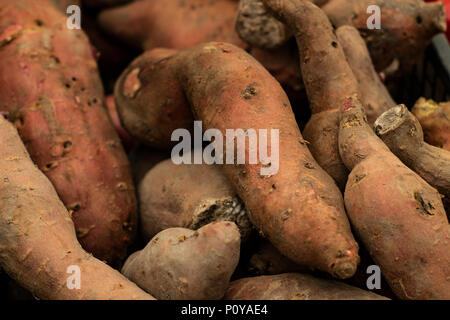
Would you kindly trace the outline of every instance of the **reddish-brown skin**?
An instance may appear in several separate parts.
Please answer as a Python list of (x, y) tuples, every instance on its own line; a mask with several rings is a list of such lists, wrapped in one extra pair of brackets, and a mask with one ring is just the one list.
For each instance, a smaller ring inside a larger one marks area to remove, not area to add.
[(400, 299), (450, 299), (450, 226), (439, 193), (415, 173), (403, 164), (376, 135), (367, 123), (362, 105), (356, 97), (349, 97), (342, 107), (339, 143), (342, 159), (351, 172), (345, 191), (345, 203), (348, 215), (354, 228), (394, 292)]
[[(31, 160), (14, 126), (0, 115), (0, 265), (7, 274), (35, 296), (42, 299), (154, 299), (116, 271), (83, 250), (76, 238), (74, 226), (67, 210), (50, 182)], [(72, 274), (67, 272), (70, 265), (79, 267), (81, 284), (80, 289), (70, 289), (67, 285), (69, 278)]]
[(132, 254), (127, 260), (122, 270), (123, 274), (158, 299), (171, 300), (217, 300), (223, 297), (227, 289), (231, 277), (239, 261), (240, 253), (240, 234), (238, 228), (233, 222), (222, 221), (208, 224), (196, 231), (183, 228), (170, 228), (160, 232), (149, 242), (145, 248)]
[(431, 100), (427, 100), (421, 97), (416, 103), (412, 110), (412, 112), (418, 119), (423, 129), (425, 141), (434, 146), (450, 151), (450, 102), (446, 102), (438, 104)]
[[(395, 61), (399, 64), (401, 71), (409, 71), (418, 60), (433, 36), (446, 30), (446, 22), (443, 4), (439, 2), (433, 3), (426, 3), (421, 0), (329, 0), (321, 7), (336, 28), (346, 25), (353, 26), (358, 29), (366, 42), (373, 60), (376, 70), (381, 71), (387, 68)], [(264, 48), (278, 47), (286, 41), (293, 32), (290, 25), (286, 26), (278, 22), (273, 16), (271, 10), (273, 0), (241, 0), (242, 6), (237, 13), (236, 24), (237, 32), (249, 43)], [(372, 5), (379, 6), (381, 18), (380, 29), (369, 29), (368, 24), (373, 22), (374, 12), (367, 9)], [(252, 9), (249, 14), (247, 2), (258, 10)], [(281, 6), (285, 2), (292, 2), (292, 0), (277, 1)], [(264, 8), (264, 3), (268, 4), (268, 8)]]
[[(331, 0), (322, 7), (335, 27), (339, 27), (343, 25), (352, 25), (359, 30), (365, 40), (371, 55), (375, 69), (381, 71), (388, 67), (394, 60), (398, 60), (401, 71), (409, 71), (416, 63), (433, 36), (446, 30), (446, 23), (444, 7), (442, 2), (425, 3), (421, 0)], [(378, 5), (381, 10), (381, 19), (380, 30), (375, 29), (369, 30), (366, 23), (373, 12), (366, 13), (370, 5)]]
[(9, 118), (16, 126), (33, 160), (51, 181), (71, 214), (82, 246), (96, 257), (118, 265), (125, 256), (127, 248), (134, 238), (137, 227), (137, 207), (134, 188), (127, 157), (104, 108), (103, 89), (89, 43), (82, 31), (66, 28), (66, 16), (57, 11), (45, 0), (34, 1), (28, 0), (0, 0), (0, 11), (0, 111), (7, 113)]
[(244, 41), (240, 39), (234, 28), (235, 13), (239, 1), (231, 0), (191, 0), (187, 1), (171, 0), (141, 0), (119, 7), (102, 11), (99, 16), (99, 23), (105, 32), (126, 43), (140, 49), (147, 50), (158, 48), (185, 49), (201, 43), (212, 41), (221, 41), (231, 43), (247, 50), (259, 61), (287, 88), (292, 89), (293, 95), (302, 89), (297, 78), (299, 73), (298, 66), (298, 58), (294, 49), (287, 45), (272, 51), (263, 50), (249, 47)]
[[(175, 121), (182, 112), (188, 114), (190, 105), (196, 119), (202, 120), (204, 129), (215, 128), (225, 134), (225, 129), (279, 129), (279, 172), (271, 176), (260, 176), (261, 165), (223, 165), (223, 171), (246, 206), (251, 221), (284, 255), (299, 263), (328, 272), (338, 277), (347, 278), (354, 274), (359, 259), (357, 253), (358, 247), (351, 234), (339, 190), (332, 179), (318, 165), (309, 151), (301, 135), (287, 97), (280, 85), (258, 62), (244, 51), (230, 44), (220, 43), (209, 43), (175, 53), (158, 50), (147, 52), (137, 58), (121, 76), (116, 85), (115, 95), (119, 114), (127, 130), (136, 137), (150, 144), (167, 144), (171, 134), (170, 128), (185, 128), (193, 125), (185, 120)], [(168, 126), (157, 118), (165, 119), (169, 117), (174, 120)]]
[(290, 1), (265, 0), (266, 5), (284, 22), (290, 27), (296, 37), (300, 55), (300, 65), (312, 115), (303, 132), (304, 137), (308, 141), (311, 152), (319, 164), (327, 173), (333, 177), (342, 190), (345, 186), (348, 172), (340, 158), (338, 147), (339, 107), (345, 96), (358, 92), (358, 85), (348, 64), (339, 62), (345, 61), (344, 52), (335, 35), (328, 19), (317, 6), (306, 0), (288, 0)]
[(106, 96), (105, 101), (109, 116), (121, 140), (125, 150), (129, 151), (134, 147), (136, 143), (134, 139), (123, 127), (120, 121), (119, 115), (118, 115), (115, 103), (114, 96), (113, 94)]
[(387, 298), (381, 296), (340, 282), (321, 279), (305, 274), (295, 273), (284, 273), (284, 274), (246, 278), (240, 279), (232, 282), (223, 300), (386, 300)]
[(377, 118), (384, 112), (396, 105), (380, 78), (379, 74), (375, 70), (371, 60), (370, 54), (364, 41), (360, 35), (357, 29), (351, 26), (342, 26), (337, 29), (336, 34), (345, 54), (347, 61), (351, 68), (356, 79), (357, 79), (360, 96), (365, 109), (369, 124), (373, 124)]
[(404, 105), (400, 105), (391, 109), (380, 116), (375, 123), (374, 128), (376, 133), (397, 157), (406, 165), (418, 174), (432, 186), (436, 188), (444, 197), (443, 201), (450, 216), (450, 151), (436, 147), (424, 142), (424, 135), (420, 123), (414, 116)]

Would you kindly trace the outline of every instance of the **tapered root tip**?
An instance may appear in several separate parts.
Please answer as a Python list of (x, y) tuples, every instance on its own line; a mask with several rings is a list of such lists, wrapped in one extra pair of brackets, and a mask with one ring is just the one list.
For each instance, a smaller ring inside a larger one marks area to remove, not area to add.
[(374, 130), (377, 135), (381, 136), (399, 127), (403, 122), (409, 110), (403, 105), (399, 105), (386, 111), (381, 115), (377, 119), (374, 124)]

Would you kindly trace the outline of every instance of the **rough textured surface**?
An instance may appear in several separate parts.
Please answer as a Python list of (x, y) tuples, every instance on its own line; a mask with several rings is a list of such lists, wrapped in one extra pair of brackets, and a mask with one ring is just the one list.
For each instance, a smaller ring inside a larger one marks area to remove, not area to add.
[[(365, 40), (373, 61), (376, 70), (381, 71), (390, 66), (394, 61), (398, 61), (400, 72), (410, 71), (418, 61), (433, 36), (446, 30), (446, 21), (444, 7), (442, 2), (427, 3), (421, 0), (330, 0), (322, 8), (334, 26), (351, 25), (358, 29)], [(381, 29), (367, 29), (367, 22), (373, 12), (366, 13), (370, 5), (378, 5), (381, 10)]]
[(344, 52), (334, 33), (333, 28), (325, 14), (316, 6), (307, 0), (291, 0), (287, 1), (265, 0), (266, 4), (279, 19), (287, 24), (293, 32), (296, 38), (300, 54), (300, 64), (306, 90), (310, 104), (312, 115), (303, 132), (304, 137), (308, 142), (312, 154), (322, 168), (334, 178), (340, 188), (344, 189), (347, 178), (348, 172), (340, 158), (338, 147), (339, 107), (345, 96), (358, 92), (358, 85), (348, 64), (340, 62), (345, 61)]
[(315, 278), (309, 275), (294, 273), (286, 273), (284, 274), (240, 279), (232, 282), (224, 298), (226, 300), (385, 300), (386, 298), (370, 292), (335, 281), (326, 280)]
[(230, 278), (238, 263), (240, 254), (240, 234), (235, 224), (231, 222), (216, 222), (207, 225), (196, 231), (182, 228), (172, 228), (164, 230), (155, 236), (144, 249), (131, 255), (126, 262), (122, 270), (123, 274), (136, 283), (142, 288), (159, 299), (170, 300), (204, 300), (221, 299), (224, 295), (229, 284)]
[(231, 0), (191, 0), (187, 1), (171, 0), (141, 0), (123, 6), (106, 10), (99, 14), (99, 23), (105, 32), (122, 41), (137, 48), (148, 50), (159, 48), (185, 49), (208, 41), (221, 41), (231, 43), (245, 49), (266, 67), (280, 82), (283, 86), (292, 90), (293, 95), (303, 89), (299, 75), (298, 57), (296, 51), (289, 44), (273, 50), (264, 50), (251, 47), (241, 40), (234, 28), (235, 13), (239, 1)]
[(357, 81), (361, 100), (364, 106), (369, 124), (373, 124), (377, 118), (384, 112), (396, 105), (380, 78), (379, 74), (375, 70), (373, 65), (366, 45), (359, 33), (357, 29), (351, 26), (342, 26), (337, 29), (336, 34), (345, 54), (347, 61), (350, 66)]
[(437, 147), (450, 151), (450, 102), (446, 102), (438, 104), (432, 100), (427, 100), (423, 98), (420, 98), (413, 107), (412, 112), (418, 119), (424, 132), (424, 138), (426, 142)]
[(270, 13), (262, 0), (240, 0), (237, 12), (235, 25), (236, 31), (240, 37), (242, 39), (250, 45), (262, 48), (271, 49), (276, 48), (284, 44), (292, 35), (291, 31), (287, 28), (285, 24), (274, 18), (272, 14)]
[[(399, 64), (400, 71), (410, 71), (418, 60), (433, 36), (446, 30), (446, 23), (443, 3), (438, 2), (434, 3), (425, 3), (421, 0), (331, 0), (329, 1), (312, 1), (321, 7), (336, 28), (346, 25), (356, 27), (365, 39), (377, 71), (381, 71), (387, 68), (395, 62)], [(291, 25), (285, 26), (279, 23), (274, 17), (270, 7), (274, 4), (273, 0), (242, 0), (236, 17), (236, 27), (239, 35), (247, 42), (262, 48), (269, 48), (279, 46), (286, 42), (292, 32)], [(380, 29), (368, 29), (367, 24), (374, 12), (367, 9), (373, 5), (379, 6), (381, 13)], [(289, 6), (295, 4), (297, 0), (275, 1), (280, 6)], [(259, 8), (251, 13), (247, 12), (252, 8)]]
[(381, 115), (377, 120), (374, 125), (375, 132), (398, 158), (407, 166), (418, 174), (445, 197), (443, 201), (447, 208), (450, 209), (450, 151), (435, 147), (424, 142), (424, 137), (422, 129), (418, 120), (408, 110), (404, 105), (400, 105), (389, 110)]
[(450, 299), (450, 226), (439, 193), (415, 173), (403, 164), (376, 135), (367, 123), (361, 103), (354, 97), (349, 97), (342, 107), (339, 143), (342, 159), (351, 172), (345, 191), (345, 205), (353, 227), (366, 247), (394, 292), (400, 299)]
[[(32, 162), (15, 128), (0, 115), (0, 265), (8, 274), (22, 286), (41, 299), (151, 299), (152, 297), (127, 280), (119, 273), (87, 253), (82, 249), (76, 238), (74, 226), (67, 211), (49, 180), (45, 176)], [(67, 286), (67, 279), (71, 276), (67, 272), (68, 266), (79, 266), (81, 274), (81, 290), (70, 290)]]
[(33, 160), (55, 186), (59, 196), (68, 209), (75, 224), (78, 237), (83, 247), (101, 259), (117, 265), (125, 256), (127, 247), (135, 235), (137, 218), (135, 191), (127, 158), (104, 108), (103, 89), (89, 43), (82, 30), (69, 30), (66, 26), (66, 17), (45, 0), (34, 1), (28, 0), (0, 0), (0, 9), (0, 111), (5, 112), (17, 128)]
[[(244, 202), (251, 221), (283, 254), (298, 263), (322, 270), (341, 278), (352, 277), (359, 259), (357, 253), (358, 247), (351, 234), (344, 208), (341, 194), (335, 183), (316, 162), (309, 151), (296, 123), (288, 98), (277, 81), (254, 59), (244, 51), (230, 44), (218, 43), (209, 43), (178, 52), (159, 50), (148, 51), (136, 59), (124, 72), (116, 84), (115, 95), (119, 114), (126, 128), (132, 135), (149, 144), (170, 143), (171, 129), (191, 127), (193, 118), (186, 122), (186, 118), (181, 117), (182, 121), (177, 121), (181, 114), (190, 114), (189, 105), (196, 119), (202, 120), (204, 130), (215, 128), (225, 134), (225, 129), (279, 129), (279, 172), (273, 175), (261, 175), (262, 164), (224, 165), (223, 170), (239, 196)], [(268, 142), (268, 155), (274, 147)]]
[(142, 234), (147, 241), (154, 237), (157, 233), (168, 228), (179, 227), (195, 230), (211, 222), (218, 221), (232, 221), (238, 226), (241, 233), (243, 243), (247, 240), (253, 228), (249, 220), (243, 203), (237, 196), (232, 187), (221, 171), (219, 167), (204, 164), (200, 165), (195, 164), (191, 165), (186, 164), (176, 165), (169, 159), (158, 164), (147, 173), (141, 182), (138, 189), (140, 204), (140, 217)]

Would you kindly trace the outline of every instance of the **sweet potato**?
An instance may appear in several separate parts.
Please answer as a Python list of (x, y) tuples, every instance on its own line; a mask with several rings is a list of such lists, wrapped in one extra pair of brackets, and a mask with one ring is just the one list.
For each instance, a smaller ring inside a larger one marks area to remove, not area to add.
[(125, 257), (128, 244), (132, 241), (137, 229), (137, 205), (128, 160), (105, 110), (102, 86), (88, 40), (81, 30), (71, 30), (66, 27), (66, 16), (58, 11), (46, 0), (20, 0), (16, 1), (0, 0), (0, 110), (8, 114), (9, 119), (15, 124), (33, 160), (52, 182), (63, 202), (69, 210), (76, 227), (78, 238), (85, 249), (99, 258), (116, 265)]
[(336, 33), (338, 40), (344, 51), (347, 61), (351, 68), (358, 82), (358, 87), (361, 99), (364, 106), (369, 124), (373, 124), (377, 118), (384, 112), (396, 105), (380, 78), (379, 74), (375, 71), (367, 48), (357, 29), (351, 26), (343, 26), (337, 29)]
[(343, 105), (339, 141), (341, 156), (344, 162), (351, 171), (345, 192), (345, 203), (348, 215), (355, 230), (359, 235), (396, 295), (403, 299), (450, 299), (450, 259), (449, 240), (450, 228), (439, 193), (415, 173), (406, 167), (375, 134), (366, 121), (361, 103), (354, 97), (350, 97)]
[[(260, 161), (256, 164), (224, 165), (222, 169), (239, 196), (244, 202), (251, 221), (272, 243), (283, 254), (298, 263), (322, 270), (341, 278), (352, 277), (359, 259), (357, 253), (358, 247), (350, 231), (340, 192), (333, 180), (319, 166), (311, 155), (299, 130), (288, 99), (278, 82), (253, 58), (243, 50), (231, 44), (219, 43), (208, 43), (178, 52), (160, 49), (146, 52), (135, 60), (123, 73), (116, 84), (115, 95), (119, 114), (125, 127), (133, 136), (150, 145), (170, 145), (171, 129), (192, 127), (193, 117), (189, 111), (190, 106), (196, 119), (201, 120), (205, 129), (216, 128), (224, 135), (227, 129), (279, 130), (279, 144), (268, 143), (268, 153), (278, 147), (280, 156), (278, 173), (261, 176), (261, 169), (268, 167)], [(245, 147), (245, 154), (249, 154), (248, 143)]]
[(231, 276), (239, 261), (240, 236), (238, 228), (234, 223), (222, 221), (208, 224), (196, 231), (182, 228), (171, 228), (158, 233), (143, 250), (134, 253), (127, 260), (122, 270), (123, 274), (136, 283), (142, 288), (159, 299), (170, 300), (203, 300), (222, 299), (227, 289)]
[[(54, 188), (50, 182), (31, 160), (15, 128), (0, 115), (0, 265), (8, 274), (22, 286), (41, 299), (151, 299), (152, 297), (127, 280), (119, 273), (84, 251), (76, 239), (74, 226), (67, 210), (58, 197)], [(69, 266), (79, 266), (81, 274), (81, 289), (68, 289), (67, 280), (71, 276), (67, 272)]]
[(348, 64), (339, 62), (345, 61), (344, 52), (333, 32), (333, 28), (325, 15), (321, 13), (320, 9), (308, 1), (298, 0), (281, 1), (271, 0), (265, 0), (266, 4), (279, 19), (288, 25), (295, 34), (300, 53), (300, 65), (303, 79), (307, 79), (305, 84), (312, 115), (303, 132), (304, 137), (309, 143), (309, 148), (312, 154), (322, 168), (334, 178), (340, 188), (344, 189), (347, 178), (348, 172), (341, 160), (339, 155), (338, 144), (339, 108), (345, 97), (358, 92), (358, 85)]
[[(409, 71), (416, 63), (433, 36), (446, 30), (446, 23), (443, 3), (425, 3), (421, 0), (329, 0), (321, 7), (336, 28), (346, 25), (353, 26), (359, 30), (365, 39), (377, 71), (381, 71), (389, 67), (394, 61), (398, 61), (401, 71)], [(237, 33), (247, 42), (255, 46), (263, 48), (274, 48), (283, 44), (294, 33), (290, 26), (284, 25), (275, 19), (271, 10), (271, 1), (259, 0), (241, 0), (236, 19), (236, 25)], [(375, 5), (380, 8), (381, 18), (380, 29), (368, 29), (368, 22), (373, 14), (368, 8)]]
[(309, 275), (296, 273), (286, 273), (281, 275), (263, 276), (240, 279), (232, 282), (224, 298), (226, 300), (388, 300), (386, 298), (370, 292), (335, 281), (319, 279)]
[(450, 151), (450, 102), (446, 102), (438, 104), (432, 100), (428, 100), (421, 97), (416, 103), (412, 109), (412, 113), (416, 116), (420, 123), (424, 133), (424, 138), (426, 142), (437, 147)]
[(435, 147), (424, 142), (424, 135), (419, 121), (408, 110), (403, 104), (387, 111), (380, 116), (375, 123), (374, 128), (376, 133), (396, 156), (407, 166), (417, 173), (427, 182), (438, 190), (445, 197), (443, 201), (447, 208), (450, 209), (450, 151)]
[(248, 51), (259, 61), (287, 88), (292, 89), (292, 95), (297, 94), (302, 88), (299, 84), (298, 78), (299, 72), (297, 52), (289, 44), (275, 50), (268, 51), (250, 47), (240, 39), (234, 28), (234, 20), (238, 2), (234, 0), (192, 0), (188, 1), (170, 0), (143, 0), (133, 2), (127, 5), (102, 11), (99, 16), (99, 24), (105, 32), (127, 44), (136, 48), (147, 50), (158, 48), (185, 49), (208, 41), (221, 41), (234, 44)]
[(226, 178), (218, 167), (205, 164), (199, 165), (194, 164), (190, 165), (186, 164), (176, 165), (169, 159), (159, 163), (145, 175), (138, 188), (140, 207), (140, 216), (142, 236), (148, 241), (161, 231), (168, 228), (179, 227), (195, 230), (211, 222), (218, 221), (232, 221), (238, 226), (241, 233), (243, 243), (247, 240), (253, 228), (249, 220), (243, 203), (237, 196)]

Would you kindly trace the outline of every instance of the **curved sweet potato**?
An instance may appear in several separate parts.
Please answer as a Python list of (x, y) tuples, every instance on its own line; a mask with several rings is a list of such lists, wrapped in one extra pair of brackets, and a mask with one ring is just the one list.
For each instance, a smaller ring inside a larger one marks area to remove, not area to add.
[[(74, 226), (67, 211), (50, 182), (31, 160), (15, 128), (0, 115), (0, 265), (13, 279), (36, 296), (43, 299), (152, 299), (152, 297), (130, 282), (119, 273), (84, 251), (76, 239)], [(69, 289), (67, 282), (71, 274), (67, 273), (70, 266), (79, 266), (81, 285), (80, 289)]]
[[(358, 247), (350, 231), (340, 192), (332, 179), (318, 165), (309, 151), (301, 135), (287, 97), (278, 82), (254, 59), (243, 50), (230, 44), (220, 43), (208, 43), (178, 52), (163, 50), (148, 51), (136, 59), (124, 72), (116, 84), (115, 95), (119, 114), (125, 127), (134, 136), (151, 145), (170, 145), (171, 130), (193, 127), (193, 118), (189, 110), (190, 106), (196, 119), (202, 120), (205, 129), (215, 128), (225, 135), (227, 129), (279, 130), (279, 143), (273, 146), (269, 142), (268, 151), (279, 147), (279, 172), (272, 175), (261, 176), (262, 164), (223, 165), (223, 170), (239, 196), (244, 202), (251, 221), (282, 253), (297, 263), (320, 269), (341, 278), (352, 277), (359, 259), (357, 253)], [(250, 152), (246, 144), (245, 153)]]
[(232, 221), (238, 226), (242, 237), (242, 242), (246, 241), (250, 235), (253, 228), (249, 220), (243, 203), (237, 196), (226, 178), (218, 167), (204, 164), (200, 165), (190, 165), (186, 164), (176, 165), (169, 159), (159, 163), (147, 173), (139, 185), (138, 190), (140, 205), (140, 212), (141, 230), (144, 238), (148, 241), (161, 231), (168, 228), (179, 227), (195, 230), (211, 222), (218, 221)]
[(347, 178), (348, 172), (339, 156), (338, 143), (339, 107), (344, 97), (358, 92), (358, 85), (348, 64), (339, 62), (345, 61), (344, 51), (339, 44), (329, 20), (318, 7), (306, 0), (291, 0), (287, 1), (265, 0), (266, 4), (279, 19), (287, 24), (296, 36), (298, 46), (300, 54), (300, 64), (303, 79), (308, 79), (304, 82), (310, 105), (312, 115), (303, 132), (304, 137), (308, 142), (312, 154), (322, 168), (334, 178), (340, 188), (344, 189)]
[(240, 279), (232, 282), (224, 298), (226, 300), (388, 300), (386, 298), (370, 292), (335, 281), (320, 279), (305, 274), (291, 273), (279, 274), (281, 275), (263, 276)]
[(396, 156), (407, 166), (413, 170), (418, 174), (427, 182), (438, 190), (445, 197), (444, 202), (449, 210), (450, 208), (450, 151), (435, 147), (424, 142), (424, 137), (422, 129), (418, 120), (408, 110), (404, 105), (400, 105), (389, 110), (382, 114), (377, 120), (374, 125), (376, 133)]
[(342, 26), (337, 29), (336, 33), (338, 40), (344, 51), (347, 61), (351, 68), (354, 75), (358, 82), (358, 87), (361, 100), (364, 106), (369, 124), (373, 124), (377, 118), (384, 112), (396, 105), (380, 78), (379, 74), (375, 70), (365, 43), (357, 29), (351, 26)]
[(136, 283), (142, 288), (159, 299), (178, 300), (202, 300), (221, 299), (225, 294), (231, 277), (238, 263), (240, 254), (240, 236), (237, 226), (231, 222), (215, 222), (206, 225), (196, 231), (182, 228), (169, 228), (157, 234), (143, 250), (136, 252), (129, 257), (122, 270), (123, 274)]
[(412, 109), (412, 113), (416, 116), (420, 123), (424, 133), (424, 138), (426, 142), (437, 147), (450, 151), (450, 102), (446, 102), (438, 104), (432, 100), (427, 100), (421, 97), (416, 103)]
[(20, 0), (16, 1), (0, 0), (0, 9), (0, 110), (8, 113), (8, 117), (16, 126), (33, 160), (54, 185), (61, 199), (69, 210), (76, 227), (78, 238), (85, 249), (99, 258), (118, 265), (126, 254), (127, 247), (135, 235), (137, 227), (137, 207), (134, 187), (127, 158), (105, 110), (102, 86), (88, 40), (81, 30), (71, 30), (66, 27), (66, 16), (58, 11), (46, 0)]

